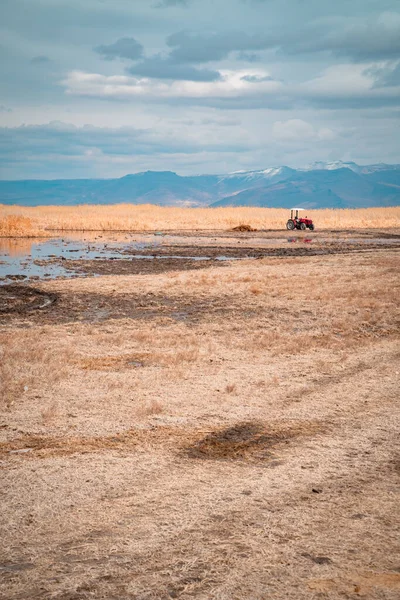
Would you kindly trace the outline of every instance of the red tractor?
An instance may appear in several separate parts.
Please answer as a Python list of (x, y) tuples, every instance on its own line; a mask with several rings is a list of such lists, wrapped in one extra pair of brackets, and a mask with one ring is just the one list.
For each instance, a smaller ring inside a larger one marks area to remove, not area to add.
[(286, 223), (286, 227), (288, 230), (292, 230), (296, 229), (305, 230), (307, 229), (314, 230), (314, 225), (312, 220), (306, 217), (302, 218), (299, 217), (299, 211), (304, 210), (300, 208), (292, 208), (290, 218)]

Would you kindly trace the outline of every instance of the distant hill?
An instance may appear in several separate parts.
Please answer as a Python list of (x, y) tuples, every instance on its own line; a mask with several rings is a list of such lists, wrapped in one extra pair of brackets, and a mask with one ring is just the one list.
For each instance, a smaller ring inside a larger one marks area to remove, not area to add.
[(389, 165), (383, 164), (360, 166), (355, 163), (337, 161), (328, 163), (320, 162), (303, 169), (293, 169), (286, 166), (271, 167), (263, 170), (237, 172), (221, 175), (200, 175), (183, 177), (169, 171), (159, 172), (150, 171), (129, 175), (116, 179), (38, 180), (12, 181), (0, 181), (0, 203), (29, 206), (48, 205), (109, 204), (124, 203), (141, 204), (146, 203), (167, 206), (239, 206), (284, 207), (298, 206), (306, 208), (328, 207), (333, 208), (400, 205), (400, 165)]
[(358, 174), (354, 171), (347, 168), (340, 168), (333, 170), (312, 170), (296, 173), (284, 181), (268, 185), (263, 185), (255, 189), (250, 189), (215, 202), (212, 206), (257, 206), (284, 207), (289, 208), (295, 205), (306, 208), (334, 208), (355, 207), (388, 206), (400, 204), (400, 186), (397, 188), (393, 186), (392, 181), (397, 181), (396, 176), (390, 171), (386, 184), (383, 170), (376, 181), (370, 175), (366, 176)]

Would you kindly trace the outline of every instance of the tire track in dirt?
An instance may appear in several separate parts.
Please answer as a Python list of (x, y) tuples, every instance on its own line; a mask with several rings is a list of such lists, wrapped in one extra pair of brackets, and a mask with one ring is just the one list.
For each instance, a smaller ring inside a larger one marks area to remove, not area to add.
[(400, 358), (400, 352), (395, 348), (394, 350), (387, 352), (384, 356), (379, 358), (373, 355), (369, 359), (365, 358), (347, 367), (343, 367), (339, 372), (320, 376), (310, 380), (307, 386), (299, 389), (299, 396), (303, 398), (310, 396), (316, 393), (320, 393), (330, 387), (338, 384), (342, 385), (345, 381), (355, 377), (359, 378), (364, 377), (367, 372), (375, 370), (379, 365), (386, 366), (389, 361), (393, 361), (394, 365)]
[[(368, 460), (356, 460), (344, 477), (343, 470), (332, 477), (330, 451), (323, 447), (324, 464), (329, 467), (324, 475), (323, 492), (315, 495), (311, 490), (315, 476), (310, 472), (302, 472), (303, 480), (297, 479), (295, 468), (290, 479), (286, 477), (282, 487), (274, 475), (278, 488), (270, 483), (265, 496), (261, 495), (261, 488), (250, 466), (241, 469), (239, 478), (231, 482), (231, 465), (223, 478), (220, 473), (212, 485), (221, 496), (212, 509), (207, 500), (207, 486), (198, 490), (204, 498), (203, 512), (196, 514), (196, 519), (167, 539), (163, 536), (147, 550), (140, 552), (134, 549), (114, 550), (109, 559), (105, 547), (100, 558), (97, 549), (100, 538), (108, 545), (113, 544), (113, 538), (106, 530), (90, 542), (92, 549), (88, 548), (89, 538), (70, 540), (70, 548), (60, 547), (59, 559), (75, 568), (74, 576), (82, 580), (78, 590), (108, 596), (117, 584), (121, 598), (129, 598), (134, 588), (135, 597), (146, 598), (195, 597), (210, 597), (215, 589), (223, 590), (226, 582), (230, 584), (223, 597), (265, 597), (251, 585), (255, 578), (258, 590), (261, 583), (259, 575), (272, 560), (276, 567), (267, 567), (265, 584), (272, 579), (279, 588), (288, 561), (294, 563), (293, 569), (297, 571), (297, 584), (286, 598), (308, 598), (318, 572), (329, 573), (329, 578), (340, 588), (348, 577), (361, 582), (365, 574), (365, 569), (346, 574), (344, 567), (344, 555), (331, 556), (332, 549), (324, 547), (331, 542), (324, 532), (330, 532), (330, 521), (336, 513), (340, 531), (347, 526), (342, 513), (355, 511), (360, 498), (369, 497), (369, 485), (388, 478), (380, 464), (368, 465)], [(132, 513), (139, 517), (141, 512), (126, 505), (127, 498), (120, 498), (117, 508), (114, 499), (109, 505), (110, 510), (118, 508), (119, 519), (115, 535), (123, 539), (127, 537), (132, 526)], [(381, 589), (396, 589), (398, 580), (393, 574), (382, 571), (376, 574), (375, 584)], [(185, 472), (181, 470), (181, 480), (174, 496), (179, 504), (186, 487), (192, 485)], [(208, 469), (201, 461), (196, 469), (197, 477)], [(309, 528), (316, 533), (314, 541), (305, 536)], [(90, 580), (86, 576), (86, 566), (89, 562), (92, 567)], [(79, 598), (66, 591), (60, 598)], [(338, 498), (336, 506), (328, 501), (334, 494)], [(317, 558), (327, 556), (326, 565)], [(223, 501), (223, 496), (233, 496), (230, 501)], [(315, 520), (319, 523), (319, 531), (315, 532)], [(350, 446), (354, 445), (357, 433), (350, 442)], [(159, 520), (163, 519), (162, 502)], [(348, 544), (355, 543), (350, 535)], [(288, 467), (280, 466), (276, 473)], [(300, 514), (303, 520), (299, 530)], [(249, 540), (249, 531), (254, 534)]]
[[(98, 534), (72, 538), (57, 549), (46, 551), (40, 577), (42, 587), (52, 571), (51, 564), (58, 565), (58, 598), (74, 600), (92, 596), (111, 598), (117, 593), (120, 599), (136, 598), (153, 599), (211, 597), (217, 589), (222, 598), (250, 597), (260, 600), (264, 597), (263, 585), (271, 591), (271, 580), (281, 595), (276, 597), (308, 598), (313, 585), (325, 585), (325, 580), (317, 575), (323, 572), (340, 590), (349, 576), (363, 587), (364, 568), (347, 575), (343, 570), (344, 555), (333, 556), (327, 545), (325, 530), (336, 537), (344, 536), (342, 511), (359, 512), (359, 498), (371, 498), (368, 485), (390, 481), (380, 462), (374, 463), (360, 451), (350, 465), (344, 465), (339, 458), (359, 446), (360, 430), (352, 429), (351, 436), (342, 430), (343, 441), (341, 456), (337, 455), (336, 446), (317, 443), (305, 460), (319, 459), (323, 466), (317, 474), (312, 470), (302, 470), (295, 460), (307, 438), (298, 440), (294, 448), (287, 448), (284, 453), (286, 462), (258, 476), (255, 464), (217, 461), (218, 472), (211, 471), (209, 461), (173, 460), (157, 480), (158, 485), (141, 500), (132, 488), (131, 494), (111, 497), (100, 506), (90, 507), (94, 525), (100, 526), (103, 511), (110, 512), (112, 530), (98, 530)], [(160, 523), (161, 530), (148, 547), (129, 543), (130, 535), (135, 541), (140, 522), (144, 519), (143, 532), (148, 518)], [(396, 581), (377, 561), (375, 568), (379, 571), (375, 583), (379, 589), (395, 589)], [(182, 516), (182, 525), (177, 532), (162, 524), (174, 504), (176, 517)], [(318, 562), (313, 565), (303, 552), (313, 556), (327, 556), (331, 562), (321, 566)], [(194, 480), (196, 484), (196, 512), (189, 518), (194, 506), (189, 499)], [(157, 498), (158, 512), (149, 517), (150, 498)], [(29, 589), (35, 590), (36, 570), (29, 570)], [(297, 583), (289, 593), (281, 589), (281, 580), (288, 586), (288, 579)], [(329, 525), (335, 512), (339, 528), (334, 535)], [(38, 587), (42, 598), (52, 598), (52, 592)], [(366, 436), (371, 434), (371, 422), (367, 419), (364, 423)], [(316, 483), (323, 488), (321, 493), (314, 494), (311, 489)], [(287, 563), (293, 564), (293, 572), (289, 577), (285, 572)], [(313, 531), (315, 538), (311, 543), (306, 531)], [(213, 488), (213, 502), (208, 495)], [(199, 478), (204, 480), (203, 486), (198, 484)], [(351, 537), (345, 544), (354, 544)], [(333, 496), (338, 499), (332, 506)], [(374, 434), (379, 439), (380, 431)]]

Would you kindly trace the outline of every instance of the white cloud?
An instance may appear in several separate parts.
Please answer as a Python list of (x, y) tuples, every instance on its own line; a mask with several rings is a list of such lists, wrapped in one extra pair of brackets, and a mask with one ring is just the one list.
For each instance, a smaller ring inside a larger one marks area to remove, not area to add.
[(322, 74), (317, 77), (312, 79), (305, 84), (308, 90), (313, 93), (337, 95), (338, 93), (355, 94), (361, 94), (371, 90), (375, 81), (366, 71), (366, 66), (359, 64), (340, 64), (331, 66), (324, 70)]
[(177, 81), (165, 82), (154, 79), (115, 75), (110, 76), (94, 73), (88, 73), (81, 71), (72, 71), (62, 83), (66, 88), (66, 92), (71, 95), (88, 96), (119, 99), (142, 98), (165, 99), (170, 98), (231, 98), (259, 94), (269, 94), (278, 92), (282, 87), (282, 82), (271, 80), (268, 72), (261, 70), (250, 69), (237, 71), (229, 70), (220, 70), (221, 80), (208, 82), (200, 81)]
[(355, 64), (340, 64), (329, 67), (320, 75), (299, 86), (299, 92), (306, 98), (311, 96), (314, 100), (335, 99), (338, 101), (338, 107), (341, 100), (346, 99), (354, 103), (358, 102), (361, 104), (376, 103), (376, 105), (395, 104), (399, 104), (400, 90), (400, 86), (390, 87), (380, 87), (376, 86), (376, 80), (380, 73), (391, 64), (390, 61), (380, 61), (382, 62), (367, 65)]
[(276, 121), (273, 125), (272, 130), (273, 136), (277, 141), (286, 142), (294, 142), (326, 140), (330, 140), (335, 137), (335, 133), (330, 128), (316, 128), (311, 124), (301, 119), (292, 119), (285, 121)]
[[(10, 0), (0, 3), (2, 38), (0, 63), (2, 87), (0, 122), (7, 130), (0, 132), (1, 176), (91, 176), (99, 164), (98, 175), (145, 168), (197, 171), (250, 169), (285, 163), (299, 166), (317, 160), (351, 159), (362, 162), (399, 162), (400, 58), (400, 12), (396, 0), (336, 0), (335, 5), (317, 0), (273, 0), (231, 0), (228, 9), (226, 0), (188, 0), (185, 9), (179, 8), (180, 0)], [(53, 123), (49, 129), (40, 125), (51, 121), (72, 122), (80, 131)], [(168, 10), (154, 10), (159, 3), (179, 6)], [(17, 128), (23, 123), (39, 126), (37, 131)], [(90, 122), (98, 131), (83, 127)], [(105, 55), (119, 60), (103, 61)], [(94, 48), (107, 50), (99, 54)]]
[(329, 66), (316, 76), (297, 84), (280, 81), (272, 78), (269, 72), (263, 69), (219, 69), (220, 79), (212, 81), (162, 80), (155, 78), (120, 75), (107, 75), (76, 70), (69, 72), (66, 78), (61, 82), (67, 94), (79, 97), (99, 98), (112, 100), (166, 102), (170, 99), (177, 99), (193, 104), (214, 106), (218, 108), (269, 108), (277, 110), (308, 105), (327, 108), (358, 108), (392, 106), (399, 106), (400, 90), (396, 87), (388, 87), (376, 86), (376, 74), (387, 62), (371, 64), (342, 64)]

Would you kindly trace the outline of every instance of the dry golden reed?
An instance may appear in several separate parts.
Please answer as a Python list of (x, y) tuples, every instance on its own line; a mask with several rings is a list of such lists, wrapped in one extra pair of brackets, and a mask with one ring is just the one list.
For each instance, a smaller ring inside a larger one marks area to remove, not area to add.
[(0, 237), (34, 237), (40, 234), (40, 227), (37, 227), (32, 221), (32, 219), (26, 216), (15, 214), (6, 214), (3, 216), (2, 206), (0, 204)]
[[(16, 236), (25, 237), (35, 235), (51, 235), (51, 230), (74, 231), (136, 231), (179, 230), (228, 230), (246, 223), (255, 229), (284, 229), (288, 216), (288, 209), (245, 207), (223, 208), (191, 208), (163, 207), (151, 205), (140, 205), (120, 204), (111, 206), (83, 205), (72, 207), (55, 206), (37, 207), (6, 206), (0, 204), (0, 236)], [(400, 226), (400, 207), (386, 207), (384, 208), (349, 209), (332, 209), (310, 210), (308, 215), (314, 219), (317, 229), (346, 229), (394, 227)]]

